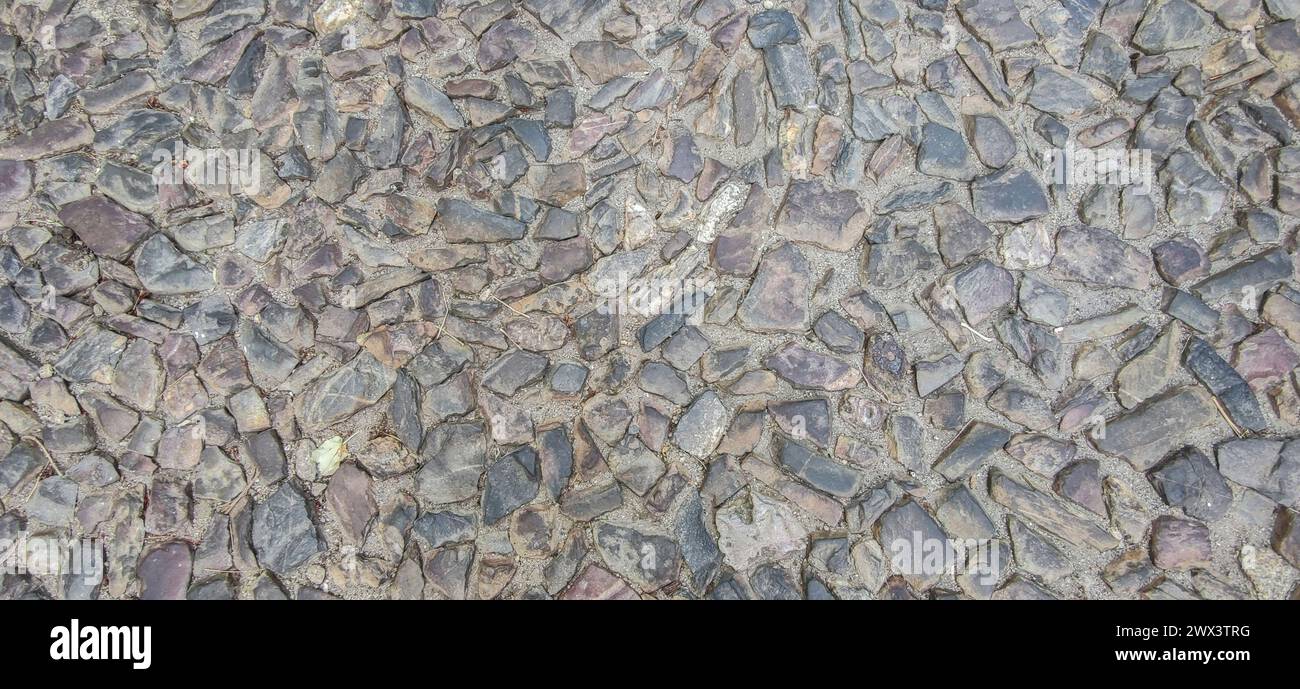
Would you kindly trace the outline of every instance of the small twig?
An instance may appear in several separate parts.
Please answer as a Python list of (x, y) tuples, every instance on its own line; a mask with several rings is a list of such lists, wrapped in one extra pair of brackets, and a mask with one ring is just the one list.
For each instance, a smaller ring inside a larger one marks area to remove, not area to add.
[(60, 477), (64, 476), (62, 472), (55, 462), (51, 454), (40, 439), (33, 436), (22, 436), (22, 440), (27, 440), (33, 443), (39, 447), (45, 455), (48, 463)]
[(523, 349), (514, 339), (509, 336), (504, 329), (498, 329), (506, 338), (508, 340), (518, 349), (522, 351)]
[(532, 320), (530, 315), (519, 311), (509, 304), (495, 295), (493, 295), (493, 298), (510, 310), (515, 313), (527, 319)]
[(449, 312), (445, 310), (442, 318), (438, 326), (438, 333), (437, 338), (441, 338), (444, 334), (464, 347), (469, 348), (466, 344), (457, 337), (446, 331), (445, 327), (445, 323)]
[(260, 469), (256, 462), (252, 462), (250, 475), (246, 476), (246, 485), (239, 495), (218, 507), (217, 511), (228, 516), (233, 515), (249, 493), (257, 480), (260, 476)]
[(1218, 410), (1235, 434), (1239, 437), (1244, 437), (1245, 435), (1238, 425), (1230, 418), (1222, 402), (1216, 397), (1212, 395), (1211, 398), (1214, 402)]
[(986, 342), (990, 343), (994, 341), (992, 338), (986, 336), (974, 328), (965, 321), (961, 321), (962, 327), (973, 333), (981, 339)]

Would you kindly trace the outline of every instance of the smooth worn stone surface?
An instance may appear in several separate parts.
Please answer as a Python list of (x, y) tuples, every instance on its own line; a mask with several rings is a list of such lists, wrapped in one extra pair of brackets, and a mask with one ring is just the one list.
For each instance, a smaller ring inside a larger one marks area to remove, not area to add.
[(1108, 231), (1084, 225), (1076, 225), (1059, 229), (1056, 239), (1056, 251), (1051, 263), (1052, 272), (1064, 279), (1076, 281), (1089, 285), (1143, 289), (1149, 286), (1155, 278), (1154, 268), (1150, 258)]
[(1187, 447), (1179, 450), (1149, 472), (1152, 484), (1168, 504), (1181, 507), (1187, 516), (1206, 521), (1213, 521), (1223, 516), (1231, 505), (1232, 493), (1219, 470), (1205, 455), (1195, 448)]
[(1104, 434), (1100, 428), (1089, 436), (1095, 448), (1103, 452), (1123, 456), (1138, 470), (1147, 470), (1181, 443), (1179, 435), (1198, 428), (1218, 423), (1221, 418), (1209, 395), (1198, 387), (1180, 387), (1147, 401), (1133, 410), (1104, 421)]
[(832, 251), (848, 251), (859, 242), (866, 220), (864, 210), (855, 192), (848, 190), (832, 191), (812, 182), (793, 182), (777, 215), (776, 232), (794, 241), (808, 242)]
[(839, 359), (816, 351), (792, 342), (769, 356), (763, 363), (779, 376), (797, 388), (818, 389), (832, 391), (847, 389), (857, 384), (861, 377), (860, 373), (853, 367)]
[(764, 255), (751, 287), (740, 305), (738, 316), (747, 329), (762, 331), (780, 331), (797, 332), (806, 329), (809, 316), (807, 303), (810, 281), (808, 263), (797, 247), (791, 243), (784, 243)]
[(976, 217), (985, 222), (1005, 222), (1018, 223), (1045, 215), (1049, 212), (1049, 204), (1042, 185), (1029, 171), (1018, 168), (1008, 168), (1001, 171), (975, 180), (971, 188)]
[(1110, 533), (1086, 519), (1076, 516), (1061, 503), (1050, 496), (1018, 482), (999, 472), (990, 472), (989, 488), (990, 497), (1030, 523), (1050, 532), (1075, 545), (1100, 550), (1110, 549), (1119, 543)]
[(1242, 427), (1255, 431), (1262, 431), (1269, 426), (1254, 393), (1240, 374), (1215, 352), (1211, 345), (1199, 338), (1193, 337), (1185, 350), (1184, 362), (1193, 375), (1222, 403), (1231, 419)]
[(691, 404), (678, 422), (673, 437), (674, 443), (684, 451), (701, 459), (709, 457), (725, 433), (730, 414), (717, 395), (710, 391), (702, 395)]
[(1159, 568), (1171, 570), (1188, 570), (1198, 567), (1205, 567), (1211, 564), (1211, 554), (1210, 533), (1208, 527), (1198, 522), (1166, 516), (1161, 516), (1153, 522), (1150, 540), (1151, 561)]
[(273, 572), (288, 573), (304, 564), (314, 555), (325, 547), (309, 514), (304, 496), (291, 484), (286, 483), (254, 507), (252, 521), (252, 546), (261, 564)]
[(0, 572), (0, 598), (389, 599), (911, 599), (1294, 598), (1300, 488), (1300, 286), (1295, 269), (1300, 200), (1300, 7), (1295, 0), (515, 0), (182, 0), (124, 3), (25, 0), (0, 4), (0, 534), (98, 540), (107, 561), (99, 582)]

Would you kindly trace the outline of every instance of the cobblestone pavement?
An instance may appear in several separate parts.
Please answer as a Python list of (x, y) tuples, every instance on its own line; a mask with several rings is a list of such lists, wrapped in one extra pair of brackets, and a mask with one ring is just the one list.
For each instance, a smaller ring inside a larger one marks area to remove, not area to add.
[(1300, 295), (1294, 271), (1300, 196), (1300, 0), (323, 0), (10, 0), (0, 10), (0, 532), (5, 547), (2, 598), (1296, 598), (1300, 589)]

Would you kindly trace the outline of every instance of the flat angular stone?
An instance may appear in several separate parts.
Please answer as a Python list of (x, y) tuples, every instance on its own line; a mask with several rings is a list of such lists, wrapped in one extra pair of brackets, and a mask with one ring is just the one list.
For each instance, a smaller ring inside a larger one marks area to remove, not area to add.
[(156, 294), (168, 295), (207, 291), (215, 287), (212, 270), (185, 255), (169, 240), (161, 234), (156, 234), (143, 243), (135, 255), (136, 272), (145, 288)]
[(773, 370), (779, 376), (797, 388), (833, 391), (851, 388), (860, 381), (861, 375), (859, 371), (837, 358), (817, 352), (792, 341), (764, 359), (764, 365)]
[(980, 39), (989, 44), (995, 52), (1034, 43), (1037, 39), (1037, 35), (1022, 19), (1016, 4), (1011, 0), (962, 0), (956, 7), (963, 21)]
[(1150, 540), (1150, 549), (1153, 563), (1159, 568), (1171, 570), (1186, 570), (1211, 566), (1212, 556), (1209, 529), (1203, 524), (1194, 521), (1167, 516), (1162, 516), (1153, 521)]
[(596, 550), (613, 571), (625, 577), (644, 593), (650, 593), (676, 581), (681, 561), (681, 554), (677, 543), (668, 537), (639, 529), (637, 525), (610, 524), (600, 524), (595, 531)]
[(1181, 507), (1189, 517), (1205, 521), (1214, 521), (1226, 514), (1232, 502), (1232, 493), (1219, 470), (1203, 453), (1192, 447), (1186, 447), (1177, 451), (1149, 472), (1149, 477), (1156, 490), (1169, 505)]
[(570, 53), (575, 65), (592, 82), (599, 85), (618, 77), (649, 71), (650, 65), (634, 50), (622, 47), (610, 41), (583, 41), (574, 45)]
[(93, 326), (76, 338), (54, 365), (55, 370), (67, 380), (75, 382), (97, 381), (107, 383), (113, 380), (112, 372), (127, 344), (127, 338), (108, 330)]
[(545, 356), (521, 351), (514, 351), (501, 356), (484, 374), (483, 385), (502, 395), (514, 395), (522, 388), (540, 381), (549, 362)]
[(639, 595), (627, 583), (599, 565), (589, 564), (573, 581), (559, 598), (566, 600), (639, 600)]
[(422, 113), (444, 128), (450, 130), (456, 130), (465, 126), (464, 117), (447, 96), (427, 81), (417, 76), (409, 76), (403, 84), (403, 97), (408, 106)]
[(794, 241), (811, 243), (833, 251), (849, 251), (859, 242), (866, 223), (866, 215), (856, 192), (849, 190), (832, 191), (823, 185), (810, 181), (796, 181), (791, 184), (777, 216), (776, 231), (783, 236)]
[(765, 253), (754, 281), (740, 307), (737, 314), (745, 328), (761, 332), (803, 332), (808, 326), (809, 315), (808, 302), (811, 287), (808, 263), (803, 254), (793, 243), (785, 242)]
[(426, 436), (421, 451), (422, 465), (415, 478), (416, 496), (425, 504), (440, 504), (461, 501), (477, 495), (479, 480), (483, 473), (486, 460), (486, 445), (483, 426), (477, 423), (462, 423), (458, 424), (445, 424), (432, 428)]
[(967, 136), (980, 161), (985, 165), (992, 168), (1001, 168), (1011, 162), (1019, 148), (1012, 132), (1002, 120), (992, 115), (977, 114), (964, 117)]
[(644, 443), (629, 434), (607, 454), (606, 460), (618, 481), (638, 495), (644, 496), (654, 487), (656, 482), (665, 474), (666, 468), (662, 460), (647, 448)]
[(88, 145), (94, 140), (95, 132), (91, 125), (83, 119), (71, 116), (44, 122), (29, 132), (19, 135), (0, 146), (0, 159), (15, 160), (34, 160), (70, 152)]
[(1193, 290), (1203, 299), (1210, 303), (1218, 302), (1226, 297), (1236, 299), (1247, 293), (1246, 290), (1253, 290), (1255, 294), (1262, 294), (1278, 282), (1292, 277), (1294, 273), (1294, 261), (1283, 249), (1278, 248), (1253, 256), (1215, 273), (1193, 286)]
[(223, 501), (230, 501), (242, 494), (247, 484), (243, 469), (218, 448), (208, 447), (203, 450), (193, 486), (193, 490), (195, 498)]
[(985, 222), (1005, 222), (1018, 223), (1045, 215), (1049, 212), (1049, 204), (1042, 185), (1031, 173), (1023, 169), (1012, 167), (974, 181), (972, 191), (975, 216)]
[(1101, 106), (1101, 89), (1086, 78), (1059, 67), (1043, 65), (1035, 68), (1032, 73), (1032, 83), (1026, 102), (1034, 108), (1053, 115), (1070, 118), (1088, 115)]
[(746, 33), (748, 40), (755, 49), (762, 49), (780, 43), (797, 44), (800, 40), (801, 36), (798, 25), (794, 17), (787, 9), (770, 9), (758, 13), (751, 17)]
[(1208, 14), (1186, 0), (1163, 0), (1148, 9), (1133, 38), (1133, 43), (1145, 52), (1158, 54), (1202, 45), (1203, 31), (1213, 22)]
[(889, 555), (893, 566), (912, 587), (923, 590), (937, 584), (945, 572), (955, 564), (956, 552), (949, 542), (947, 535), (931, 515), (915, 501), (907, 499), (890, 508), (880, 517), (878, 537), (883, 551)]
[(1116, 375), (1117, 398), (1121, 405), (1130, 408), (1166, 389), (1178, 373), (1184, 340), (1182, 330), (1175, 325), (1169, 325), (1147, 349), (1123, 366)]
[(254, 507), (252, 522), (252, 545), (261, 566), (279, 574), (288, 574), (303, 565), (314, 555), (326, 547), (310, 517), (304, 497), (292, 484), (284, 483), (273, 493)]
[(567, 491), (561, 499), (561, 510), (564, 514), (577, 521), (591, 521), (619, 508), (623, 503), (622, 490), (617, 482), (611, 480), (584, 489)]
[(171, 541), (154, 548), (141, 559), (138, 570), (141, 587), (140, 596), (142, 600), (184, 600), (192, 576), (194, 560), (192, 551), (188, 545), (179, 541)]
[(83, 243), (95, 253), (120, 260), (126, 257), (140, 240), (153, 231), (147, 218), (122, 207), (104, 197), (91, 196), (66, 205), (59, 210), (59, 220), (71, 229)]
[(757, 564), (776, 559), (803, 548), (808, 531), (800, 522), (794, 511), (786, 502), (747, 490), (719, 508), (714, 516), (718, 532), (718, 544), (726, 563), (739, 570), (746, 570)]
[(706, 525), (709, 515), (706, 513), (700, 495), (691, 489), (673, 517), (673, 535), (676, 540), (688, 574), (687, 583), (693, 591), (702, 592), (711, 583), (721, 566), (722, 554), (714, 537)]
[(1300, 494), (1295, 477), (1300, 474), (1300, 443), (1249, 438), (1231, 440), (1220, 445), (1217, 450), (1219, 469), (1228, 479), (1258, 491), (1267, 498), (1294, 508), (1300, 499)]
[(812, 449), (796, 441), (777, 436), (778, 459), (782, 468), (819, 490), (842, 497), (852, 497), (859, 491), (863, 478), (860, 472), (818, 454)]
[(327, 428), (376, 403), (396, 383), (396, 372), (386, 367), (367, 352), (363, 352), (351, 361), (331, 374), (320, 379), (307, 388), (295, 401), (295, 411), (300, 423), (306, 428), (314, 431)]
[(24, 510), (29, 518), (37, 522), (51, 526), (65, 527), (71, 524), (77, 502), (79, 487), (75, 481), (61, 476), (52, 476), (41, 481), (24, 506)]
[(1146, 471), (1183, 443), (1183, 439), (1189, 431), (1216, 423), (1221, 418), (1210, 396), (1199, 388), (1189, 386), (1177, 388), (1144, 403), (1133, 410), (1106, 420), (1104, 426), (1089, 435), (1091, 442), (1099, 451), (1124, 457), (1139, 471)]
[(1010, 438), (1010, 434), (1006, 429), (979, 421), (974, 421), (942, 451), (933, 466), (934, 470), (950, 480), (959, 480), (974, 472), (995, 452), (1003, 447)]
[(993, 234), (988, 227), (963, 207), (955, 203), (945, 203), (934, 207), (932, 212), (936, 228), (938, 249), (946, 265), (955, 266), (963, 262), (966, 258), (982, 252), (992, 242)]
[(1014, 300), (1014, 279), (1009, 272), (987, 260), (979, 260), (945, 277), (942, 282), (951, 291), (970, 325), (978, 325), (983, 323)]
[(725, 434), (731, 414), (715, 393), (709, 391), (697, 398), (678, 422), (673, 435), (673, 442), (684, 451), (700, 459), (708, 459)]
[(481, 209), (468, 202), (458, 199), (444, 199), (439, 200), (437, 216), (433, 224), (434, 229), (442, 231), (445, 239), (453, 243), (476, 242), (488, 243), (519, 239), (523, 237), (527, 227), (516, 220)]
[(539, 490), (540, 468), (535, 451), (530, 448), (523, 448), (497, 460), (488, 467), (483, 498), (484, 521), (488, 524), (495, 524), (521, 506), (535, 498)]
[(778, 109), (789, 108), (802, 111), (808, 108), (812, 101), (811, 95), (815, 92), (814, 78), (809, 60), (801, 45), (784, 43), (777, 43), (763, 49), (763, 57), (769, 84)]
[(1163, 279), (1176, 286), (1180, 286), (1207, 276), (1210, 268), (1210, 263), (1205, 252), (1195, 241), (1185, 238), (1175, 238), (1152, 247), (1152, 255), (1156, 269)]
[(1200, 338), (1191, 338), (1184, 356), (1184, 362), (1193, 375), (1222, 402), (1232, 420), (1244, 428), (1259, 431), (1267, 429), (1268, 423), (1253, 392), (1243, 378), (1221, 357), (1214, 351), (1213, 347)]
[(994, 500), (1028, 522), (1077, 546), (1104, 551), (1119, 545), (1119, 541), (1105, 530), (1082, 517), (1077, 516), (1049, 495), (1021, 484), (998, 471), (992, 471), (989, 480), (989, 494)]
[(1149, 256), (1133, 247), (1109, 231), (1083, 225), (1072, 225), (1060, 229), (1057, 234), (1055, 255), (1051, 263), (1051, 271), (1061, 278), (1090, 285), (1145, 289), (1151, 285), (1155, 275), (1154, 266)]
[(974, 174), (967, 144), (959, 132), (935, 123), (927, 123), (922, 128), (922, 134), (917, 155), (917, 169), (923, 174), (957, 180), (969, 180)]
[(1211, 221), (1223, 206), (1227, 198), (1228, 189), (1214, 174), (1200, 164), (1192, 154), (1181, 150), (1171, 154), (1160, 175), (1166, 186), (1167, 211), (1176, 226), (1189, 226)]

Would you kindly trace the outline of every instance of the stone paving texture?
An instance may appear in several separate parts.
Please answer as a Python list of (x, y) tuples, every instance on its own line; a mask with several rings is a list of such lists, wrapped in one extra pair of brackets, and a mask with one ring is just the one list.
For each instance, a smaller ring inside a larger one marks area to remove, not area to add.
[(1300, 200), (1300, 2), (1292, 0), (208, 0), (13, 0), (0, 7), (0, 525), (10, 564), (32, 543), (97, 541), (103, 575), (71, 577), (27, 567), (0, 569), (0, 598), (762, 598), (1295, 598), (1300, 596), (1300, 292), (1294, 268)]

